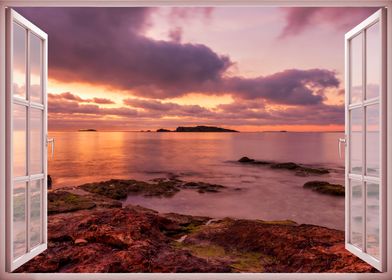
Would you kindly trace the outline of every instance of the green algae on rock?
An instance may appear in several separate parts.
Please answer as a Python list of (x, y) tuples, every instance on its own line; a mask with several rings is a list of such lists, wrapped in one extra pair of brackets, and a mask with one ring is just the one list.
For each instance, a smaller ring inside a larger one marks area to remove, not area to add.
[(338, 196), (344, 196), (345, 194), (345, 187), (339, 184), (332, 184), (328, 182), (324, 181), (309, 181), (303, 185), (304, 188), (308, 188), (318, 192), (320, 193), (333, 195)]

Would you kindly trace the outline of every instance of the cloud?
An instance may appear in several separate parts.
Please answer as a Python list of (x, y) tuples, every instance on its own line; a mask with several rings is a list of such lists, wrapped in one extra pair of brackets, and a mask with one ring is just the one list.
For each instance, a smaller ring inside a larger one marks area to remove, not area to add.
[(106, 104), (115, 104), (115, 102), (109, 99), (105, 98), (99, 98), (95, 97), (91, 99), (84, 99), (79, 96), (73, 94), (69, 92), (63, 92), (65, 93), (55, 94), (50, 93), (48, 94), (49, 100), (59, 100), (72, 101), (76, 101), (82, 103), (87, 103)]
[(312, 69), (306, 70), (290, 69), (267, 76), (250, 79), (236, 77), (223, 80), (224, 90), (236, 93), (235, 96), (247, 99), (253, 99), (262, 98), (277, 104), (305, 105), (316, 104), (321, 104), (325, 98), (324, 91), (329, 88), (337, 88), (339, 85), (339, 81), (336, 76), (336, 72), (323, 69)]
[(176, 27), (169, 30), (169, 34), (168, 35), (169, 37), (173, 42), (180, 43), (182, 38), (182, 33), (183, 31), (181, 27)]
[(50, 93), (48, 94), (49, 100), (53, 100), (55, 99), (59, 100), (59, 99), (75, 101), (82, 102), (88, 102), (88, 100), (87, 99), (83, 99), (80, 97), (69, 92), (63, 92), (65, 93), (57, 94), (52, 94)]
[[(212, 117), (212, 112), (205, 108), (198, 105), (181, 105), (176, 103), (166, 102), (162, 102), (157, 100), (149, 99), (150, 100), (142, 99), (131, 98), (127, 99), (124, 99), (123, 102), (125, 105), (133, 107), (133, 108), (142, 109), (146, 112), (154, 113), (156, 117), (158, 112), (160, 116), (179, 116), (202, 117)], [(144, 116), (150, 116), (152, 115), (146, 114)]]
[[(318, 69), (305, 70), (295, 69), (287, 70), (267, 76), (252, 78), (236, 77), (226, 78), (225, 73), (234, 64), (228, 56), (218, 54), (203, 44), (180, 44), (180, 29), (172, 31), (173, 41), (160, 41), (145, 37), (143, 32), (148, 24), (148, 19), (152, 10), (147, 8), (27, 8), (17, 9), (49, 33), (49, 77), (65, 82), (72, 81), (96, 84), (127, 91), (133, 96), (162, 99), (184, 96), (190, 93), (199, 92), (213, 94), (230, 94), (246, 99), (262, 98), (279, 104), (320, 104), (324, 99), (324, 88), (337, 87), (339, 83), (333, 71)], [(212, 10), (180, 8), (172, 10), (176, 17), (183, 18), (201, 12), (207, 16)], [(316, 8), (313, 13), (320, 13)]]
[(336, 29), (349, 31), (349, 30), (375, 12), (378, 8), (374, 7), (348, 8), (306, 7), (300, 8), (300, 7), (293, 8), (281, 8), (285, 14), (286, 24), (280, 36), (282, 38), (293, 35), (297, 35), (316, 25), (325, 24), (329, 25)]
[(191, 18), (192, 19), (200, 15), (205, 19), (210, 19), (211, 16), (214, 10), (214, 7), (173, 7), (172, 9), (171, 7), (169, 18), (170, 16), (171, 21), (175, 21), (179, 19), (182, 20)]
[(273, 108), (261, 99), (249, 100), (237, 98), (231, 104), (221, 104), (214, 108), (207, 108), (197, 105), (182, 105), (171, 102), (162, 102), (158, 100), (150, 99), (129, 98), (122, 101), (126, 107), (110, 108), (103, 108), (93, 104), (81, 104), (77, 101), (68, 99), (72, 94), (57, 95), (49, 94), (49, 100), (50, 126), (59, 128), (72, 126), (72, 122), (79, 125), (89, 124), (91, 128), (99, 122), (100, 126), (111, 128), (117, 127), (123, 129), (135, 129), (135, 127), (146, 128), (172, 127), (183, 125), (207, 124), (230, 127), (252, 125), (256, 126), (265, 125), (328, 125), (333, 124), (341, 126), (344, 122), (344, 107), (340, 106), (320, 104), (288, 106)]
[(115, 104), (115, 102), (109, 99), (105, 98), (98, 98), (96, 97), (92, 99), (92, 103), (93, 102), (97, 104)]
[(53, 101), (49, 101), (48, 105), (50, 114), (66, 114), (70, 115), (77, 114), (81, 114), (97, 116), (114, 116), (129, 117), (133, 117), (137, 116), (137, 111), (132, 109), (123, 107), (115, 108), (102, 108), (97, 105), (93, 105), (87, 104), (89, 105), (80, 104), (76, 102), (72, 101), (64, 102)]
[(181, 44), (173, 42), (154, 40), (143, 35), (143, 31), (147, 24), (150, 9), (136, 8), (36, 8), (21, 8), (17, 10), (25, 15), (48, 33), (50, 39), (49, 50), (49, 77), (63, 81), (75, 81), (103, 85), (124, 90), (134, 90), (152, 96), (159, 97), (171, 91), (171, 95), (179, 95), (196, 89), (201, 84), (219, 79), (232, 63), (227, 56), (219, 55), (203, 44)]

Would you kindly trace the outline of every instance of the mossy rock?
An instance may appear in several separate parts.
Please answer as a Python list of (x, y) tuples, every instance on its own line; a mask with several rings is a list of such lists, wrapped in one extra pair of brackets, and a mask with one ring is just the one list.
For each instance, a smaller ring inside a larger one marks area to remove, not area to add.
[(345, 194), (345, 187), (339, 184), (332, 184), (328, 182), (322, 181), (311, 181), (304, 184), (303, 187), (311, 189), (320, 193), (333, 195), (338, 196), (344, 196)]
[(82, 189), (86, 191), (104, 196), (112, 199), (121, 200), (125, 199), (129, 195), (143, 195), (149, 197), (171, 197), (173, 196), (182, 189), (194, 189), (201, 193), (210, 192), (218, 192), (225, 187), (220, 185), (201, 182), (184, 182), (177, 179), (158, 178), (153, 180), (153, 182), (148, 182), (133, 180), (128, 180), (112, 179), (112, 180), (94, 183), (90, 183), (79, 186)]
[(270, 225), (278, 225), (280, 226), (285, 225), (290, 226), (294, 226), (298, 225), (295, 221), (289, 220), (284, 220), (270, 221), (256, 220), (259, 222), (263, 224)]
[(57, 191), (53, 192), (48, 192), (48, 214), (54, 214), (89, 209), (96, 207), (96, 204), (90, 199), (83, 196), (64, 191)]
[(330, 173), (328, 172), (330, 171), (324, 168), (317, 168), (305, 166), (292, 162), (286, 162), (284, 163), (276, 163), (271, 165), (270, 167), (274, 169), (283, 169), (297, 171), (299, 175), (311, 173), (312, 174), (317, 174), (321, 175)]
[(99, 194), (109, 198), (119, 200), (124, 199), (130, 194), (141, 194), (147, 196), (163, 196), (168, 197), (172, 196), (179, 191), (178, 184), (179, 184), (177, 180), (161, 180), (154, 183), (149, 183), (142, 181), (132, 180), (128, 180), (112, 179), (112, 180), (95, 183), (90, 183), (79, 186), (84, 190), (93, 193)]

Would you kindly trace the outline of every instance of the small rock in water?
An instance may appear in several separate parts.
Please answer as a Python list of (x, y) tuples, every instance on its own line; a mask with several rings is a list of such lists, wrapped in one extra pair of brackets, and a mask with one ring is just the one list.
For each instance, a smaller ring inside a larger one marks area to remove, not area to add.
[(253, 162), (256, 160), (246, 157), (247, 156), (243, 157), (242, 158), (238, 160), (238, 162), (247, 163)]
[(345, 194), (345, 187), (339, 184), (332, 184), (328, 182), (322, 181), (309, 181), (303, 185), (304, 188), (308, 188), (318, 192), (320, 193), (333, 195), (338, 196), (344, 196)]

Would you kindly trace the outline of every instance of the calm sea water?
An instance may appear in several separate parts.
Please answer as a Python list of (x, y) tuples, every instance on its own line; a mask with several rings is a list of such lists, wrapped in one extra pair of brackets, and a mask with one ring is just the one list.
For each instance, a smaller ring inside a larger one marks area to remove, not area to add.
[[(175, 174), (184, 180), (217, 183), (229, 187), (219, 193), (211, 193), (201, 194), (191, 190), (182, 191), (171, 198), (148, 198), (141, 196), (130, 196), (124, 203), (137, 204), (163, 212), (172, 212), (221, 218), (226, 217), (271, 220), (289, 219), (301, 223), (316, 224), (339, 229), (344, 229), (344, 198), (320, 194), (303, 188), (304, 183), (311, 180), (324, 180), (334, 183), (344, 184), (344, 160), (338, 158), (337, 147), (337, 140), (343, 133), (154, 133), (132, 132), (53, 132), (49, 135), (56, 138), (56, 149), (54, 159), (49, 159), (49, 171), (54, 181), (54, 188), (79, 185), (83, 183), (119, 178), (146, 180)], [(302, 177), (295, 176), (293, 172), (282, 170), (275, 170), (262, 166), (241, 165), (235, 161), (243, 156), (247, 156), (255, 159), (282, 162), (292, 161), (298, 163), (327, 167), (333, 169), (329, 175)], [(234, 188), (241, 188), (240, 192)]]

